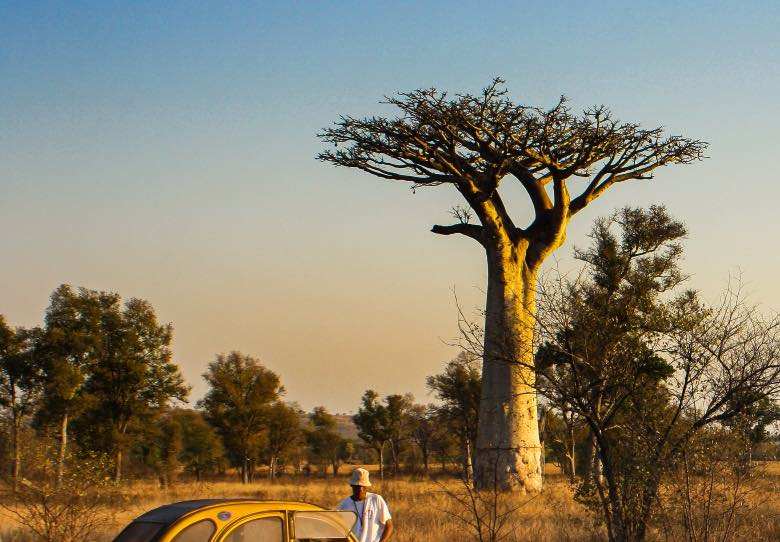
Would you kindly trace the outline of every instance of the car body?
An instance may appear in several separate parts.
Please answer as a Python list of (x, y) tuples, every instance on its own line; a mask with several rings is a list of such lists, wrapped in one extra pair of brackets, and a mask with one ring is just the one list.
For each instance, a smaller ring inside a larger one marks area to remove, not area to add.
[(337, 542), (357, 542), (351, 531), (358, 517), (351, 511), (329, 511), (312, 504), (289, 501), (270, 501), (243, 499), (206, 499), (179, 502), (163, 506), (149, 511), (134, 520), (115, 538), (114, 542)]

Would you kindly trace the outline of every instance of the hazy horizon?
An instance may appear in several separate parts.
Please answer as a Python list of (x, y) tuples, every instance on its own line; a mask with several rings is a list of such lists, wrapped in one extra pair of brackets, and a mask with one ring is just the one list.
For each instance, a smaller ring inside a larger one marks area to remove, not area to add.
[[(577, 108), (606, 103), (618, 118), (708, 141), (708, 159), (696, 165), (662, 168), (652, 182), (632, 182), (618, 187), (574, 218), (566, 245), (556, 254), (564, 268), (570, 268), (572, 246), (584, 244), (593, 219), (624, 205), (664, 204), (689, 227), (684, 269), (693, 275), (688, 285), (714, 297), (738, 268), (753, 299), (767, 310), (780, 309), (780, 288), (775, 282), (780, 260), (771, 243), (780, 231), (776, 209), (780, 188), (772, 157), (779, 145), (780, 85), (780, 66), (780, 7), (774, 2), (751, 2), (732, 7), (683, 3), (604, 4), (597, 14), (579, 6), (544, 7), (543, 3), (499, 3), (492, 10), (434, 2), (401, 8), (377, 3), (343, 2), (333, 6), (278, 3), (201, 6), (147, 3), (84, 2), (32, 4), (17, 2), (0, 7), (0, 67), (4, 83), (0, 91), (0, 226), (6, 234), (0, 240), (0, 311), (13, 325), (39, 325), (50, 294), (61, 282), (150, 300), (162, 322), (173, 322), (175, 358), (193, 389), (192, 404), (206, 389), (200, 375), (217, 353), (237, 350), (257, 357), (280, 375), (289, 399), (308, 409), (320, 404), (337, 413), (354, 411), (365, 388), (382, 394), (410, 392), (426, 403), (425, 380), (458, 352), (446, 343), (458, 334), (453, 289), (466, 310), (481, 307), (485, 257), (473, 241), (433, 235), (430, 226), (450, 220), (448, 210), (460, 200), (451, 187), (419, 190), (316, 162), (317, 132), (343, 114), (364, 115), (388, 111), (376, 102), (393, 92), (433, 86), (452, 92), (478, 91), (497, 75), (504, 78), (515, 101), (550, 107), (565, 93)], [(512, 214), (531, 218), (525, 199), (518, 187), (504, 187)]]

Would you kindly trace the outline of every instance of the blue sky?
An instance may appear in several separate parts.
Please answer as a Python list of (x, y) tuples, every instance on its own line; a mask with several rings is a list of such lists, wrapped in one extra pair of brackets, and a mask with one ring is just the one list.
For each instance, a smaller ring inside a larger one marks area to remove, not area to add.
[[(385, 93), (432, 86), (453, 91), (477, 91), (495, 76), (503, 76), (515, 100), (548, 106), (565, 93), (577, 107), (606, 103), (619, 117), (710, 141), (709, 159), (699, 165), (663, 169), (653, 182), (621, 186), (578, 218), (559, 257), (565, 266), (573, 244), (582, 244), (592, 219), (624, 204), (664, 203), (690, 226), (686, 268), (694, 274), (690, 284), (714, 296), (738, 267), (754, 297), (769, 310), (780, 306), (777, 253), (779, 177), (775, 164), (780, 116), (780, 5), (775, 2), (457, 2), (72, 2), (0, 2), (0, 229), (0, 312), (19, 325), (38, 324), (50, 292), (62, 281), (149, 299), (176, 329), (176, 354), (197, 398), (204, 390), (199, 375), (216, 352), (238, 349), (258, 356), (282, 375), (292, 401), (350, 411), (367, 386), (384, 393), (411, 391), (425, 401), (424, 379), (455, 353), (444, 343), (456, 333), (452, 288), (469, 307), (481, 304), (483, 256), (467, 241), (428, 234), (431, 223), (448, 220), (447, 210), (459, 200), (447, 187), (413, 194), (405, 187), (316, 163), (317, 131), (344, 113), (360, 115), (387, 111), (377, 103)], [(521, 193), (510, 190), (510, 207), (519, 217), (528, 212)]]

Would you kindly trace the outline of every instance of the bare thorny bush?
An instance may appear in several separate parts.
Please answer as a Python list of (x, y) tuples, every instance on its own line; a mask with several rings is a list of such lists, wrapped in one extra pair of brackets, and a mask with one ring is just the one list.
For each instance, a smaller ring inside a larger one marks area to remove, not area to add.
[(113, 464), (108, 457), (96, 454), (77, 456), (71, 455), (66, 458), (66, 470), (62, 477), (58, 478), (57, 467), (59, 457), (55, 446), (48, 443), (35, 442), (28, 449), (26, 478), (19, 483), (15, 493), (10, 483), (6, 483), (0, 501), (0, 506), (38, 542), (78, 542), (95, 539), (113, 519), (112, 504), (114, 484), (110, 475)]
[(770, 488), (767, 492), (761, 485), (770, 483), (765, 480), (765, 469), (761, 465), (743, 460), (748, 443), (732, 439), (721, 431), (713, 431), (696, 439), (683, 454), (675, 469), (670, 472), (666, 483), (660, 489), (657, 516), (658, 528), (665, 541), (706, 542), (725, 542), (754, 540), (757, 536), (756, 527), (757, 522), (769, 523), (771, 518), (762, 517), (761, 509), (767, 504), (767, 495), (778, 494), (779, 488)]
[(458, 483), (455, 487), (444, 484), (438, 484), (442, 492), (448, 497), (449, 505), (443, 511), (459, 523), (474, 541), (481, 542), (498, 542), (506, 540), (517, 541), (515, 530), (519, 511), (537, 496), (519, 496), (502, 490), (498, 476), (494, 476), (492, 483), (487, 489), (476, 489), (473, 479), (461, 474), (458, 478)]

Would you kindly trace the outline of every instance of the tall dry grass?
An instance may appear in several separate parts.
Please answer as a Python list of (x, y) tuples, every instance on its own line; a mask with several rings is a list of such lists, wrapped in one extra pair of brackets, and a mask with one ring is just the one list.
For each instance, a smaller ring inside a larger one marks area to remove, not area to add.
[[(187, 499), (237, 497), (307, 501), (326, 507), (332, 507), (350, 492), (345, 478), (296, 478), (288, 477), (272, 483), (266, 480), (244, 486), (234, 481), (181, 482), (162, 491), (155, 482), (147, 481), (127, 482), (113, 498), (113, 519), (103, 533), (94, 538), (95, 542), (109, 541), (127, 523), (145, 511), (163, 504)], [(448, 491), (457, 490), (459, 481), (448, 478), (433, 480), (404, 478), (395, 480), (375, 481), (375, 491), (384, 495), (392, 511), (397, 529), (394, 540), (398, 542), (431, 541), (467, 542), (472, 539), (457, 517), (463, 512), (448, 495)], [(536, 497), (513, 497), (520, 506), (513, 520), (511, 534), (506, 540), (513, 542), (532, 540), (536, 542), (587, 542), (606, 539), (603, 530), (587, 511), (573, 499), (572, 492), (562, 475), (552, 468), (548, 474), (545, 491)], [(754, 519), (735, 540), (780, 540), (780, 495), (776, 492), (780, 484), (780, 463), (770, 466), (751, 494), (755, 506), (751, 514)], [(0, 516), (0, 542), (12, 542), (34, 540), (17, 531), (19, 526), (6, 514)], [(665, 540), (663, 533), (656, 530), (651, 534), (651, 540)]]

